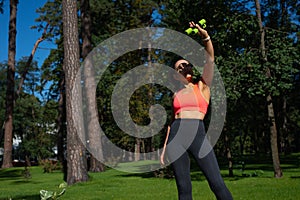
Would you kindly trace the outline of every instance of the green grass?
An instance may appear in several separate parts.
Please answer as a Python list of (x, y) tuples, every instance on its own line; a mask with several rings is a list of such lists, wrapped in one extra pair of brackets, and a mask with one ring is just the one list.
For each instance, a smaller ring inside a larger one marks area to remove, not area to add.
[[(283, 178), (277, 179), (273, 178), (272, 163), (264, 157), (246, 157), (238, 159), (246, 163), (244, 172), (240, 170), (241, 166), (237, 164), (234, 171), (234, 177), (227, 177), (228, 171), (222, 168), (222, 174), (226, 184), (232, 193), (235, 200), (239, 199), (248, 200), (256, 199), (257, 200), (289, 200), (300, 199), (300, 154), (295, 154), (290, 156), (286, 156), (281, 159), (281, 166), (283, 169)], [(174, 179), (153, 178), (152, 173), (134, 174), (122, 172), (108, 168), (104, 173), (89, 173), (90, 179), (88, 182), (75, 184), (67, 187), (66, 192), (61, 198), (63, 200), (124, 200), (169, 200), (177, 199), (177, 192)], [(0, 200), (16, 199), (40, 199), (39, 195), (39, 191), (43, 189), (60, 192), (58, 185), (62, 182), (63, 174), (58, 171), (51, 173), (43, 173), (42, 167), (31, 167), (30, 170), (32, 177), (27, 180), (22, 174), (23, 168), (18, 168), (4, 169), (0, 170)], [(215, 199), (209, 188), (206, 180), (199, 171), (193, 170), (192, 174), (194, 200), (211, 200)]]

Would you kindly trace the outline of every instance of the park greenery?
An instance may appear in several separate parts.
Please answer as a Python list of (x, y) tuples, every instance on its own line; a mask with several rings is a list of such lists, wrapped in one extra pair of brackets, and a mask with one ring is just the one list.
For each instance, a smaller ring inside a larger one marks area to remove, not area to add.
[[(56, 170), (51, 173), (44, 173), (42, 167), (30, 167), (31, 178), (27, 178), (22, 174), (25, 168), (19, 167), (0, 170), (0, 179), (1, 183), (0, 192), (0, 200), (9, 200), (28, 199), (35, 200), (41, 199), (41, 191), (52, 194), (56, 193), (56, 197), (62, 200), (85, 199), (85, 200), (96, 199), (100, 200), (115, 199), (125, 200), (136, 199), (143, 199), (147, 200), (160, 199), (176, 199), (177, 195), (175, 182), (173, 178), (163, 178), (155, 177), (153, 173), (149, 173), (135, 174), (122, 172), (112, 169), (108, 169), (104, 172), (100, 173), (89, 173), (89, 181), (84, 183), (80, 183), (61, 188), (58, 186), (64, 186), (62, 179), (63, 174), (60, 170)], [(287, 199), (285, 200), (299, 199), (300, 195), (298, 191), (300, 184), (299, 180), (300, 176), (299, 163), (300, 163), (300, 157), (299, 153), (281, 157), (282, 165), (285, 175), (280, 179), (273, 179), (272, 160), (265, 156), (245, 156), (239, 161), (245, 161), (244, 165), (237, 162), (234, 168), (234, 177), (229, 178), (225, 163), (221, 162), (221, 172), (226, 184), (231, 191), (235, 199), (239, 199), (252, 200), (254, 197), (258, 199), (271, 199), (276, 200)], [(204, 176), (199, 171), (196, 166), (193, 165), (191, 174), (193, 187), (193, 198), (196, 200), (211, 200), (215, 199)], [(56, 199), (53, 195), (51, 199)]]
[[(300, 152), (300, 87), (299, 2), (295, 0), (274, 1), (266, 0), (260, 1), (252, 0), (183, 1), (168, 0), (156, 1), (126, 0), (122, 1), (92, 0), (73, 1), (78, 5), (72, 5), (70, 1), (58, 0), (50, 0), (36, 11), (39, 15), (32, 27), (42, 34), (38, 41), (50, 40), (58, 47), (52, 50), (49, 56), (40, 67), (30, 52), (21, 59), (14, 62), (10, 59), (0, 62), (0, 122), (1, 126), (0, 147), (4, 147), (0, 177), (7, 185), (22, 182), (19, 173), (23, 168), (11, 169), (14, 160), (24, 160), (27, 166), (37, 162), (40, 166), (30, 168), (31, 178), (23, 182), (29, 185), (9, 192), (1, 193), (0, 199), (12, 197), (14, 192), (20, 197), (23, 189), (29, 195), (38, 195), (39, 183), (45, 182), (45, 188), (60, 184), (64, 180), (70, 185), (79, 182), (89, 182), (68, 188), (62, 198), (71, 195), (70, 199), (83, 195), (82, 199), (90, 195), (108, 195), (106, 199), (110, 199), (112, 194), (116, 195), (115, 199), (131, 199), (129, 194), (156, 195), (157, 190), (154, 186), (161, 185), (165, 198), (151, 196), (147, 199), (174, 199), (174, 185), (166, 178), (172, 176), (163, 170), (150, 175), (148, 180), (142, 179), (149, 175), (128, 175), (105, 167), (91, 155), (82, 153), (78, 159), (70, 159), (71, 152), (86, 152), (81, 145), (73, 145), (74, 150), (70, 151), (68, 144), (77, 144), (68, 109), (72, 103), (69, 98), (71, 76), (77, 70), (76, 59), (81, 63), (91, 50), (103, 41), (119, 33), (136, 28), (153, 27), (163, 27), (183, 33), (191, 20), (196, 21), (205, 18), (207, 22), (206, 28), (212, 39), (215, 51), (215, 62), (221, 75), (226, 90), (227, 106), (226, 119), (222, 134), (214, 148), (216, 153), (222, 164), (222, 173), (226, 178), (229, 188), (233, 188), (233, 195), (245, 199), (261, 194), (262, 199), (297, 199), (292, 197), (299, 175), (299, 156), (290, 156)], [(139, 65), (144, 65), (150, 68), (152, 63), (162, 63), (171, 66), (177, 55), (158, 49), (147, 48), (129, 52), (115, 60), (105, 72), (96, 89), (97, 119), (110, 140), (121, 148), (136, 153), (134, 160), (139, 160), (142, 154), (161, 148), (165, 137), (166, 127), (158, 134), (150, 138), (135, 138), (123, 132), (114, 121), (111, 109), (111, 97), (115, 84), (128, 71)], [(130, 114), (135, 124), (146, 125), (150, 123), (149, 108), (155, 104), (160, 104), (166, 109), (169, 121), (171, 117), (172, 92), (163, 86), (155, 84), (147, 84), (134, 92), (130, 100)], [(53, 172), (51, 158), (56, 158), (63, 172), (40, 174), (41, 167), (48, 172)], [(243, 164), (245, 156), (252, 156), (252, 169), (241, 172)], [(22, 140), (17, 148), (12, 148), (12, 140), (6, 140), (10, 137)], [(77, 37), (79, 45), (73, 44), (66, 47), (66, 41), (74, 41), (71, 37)], [(69, 52), (80, 52), (80, 57), (71, 60)], [(73, 31), (74, 35), (67, 35), (65, 31), (70, 31), (74, 22), (78, 31)], [(207, 189), (204, 182), (194, 180), (195, 184)], [(269, 177), (284, 177), (274, 183)], [(0, 12), (9, 12), (2, 9), (2, 5), (8, 1), (0, 1)], [(254, 163), (256, 157), (259, 164), (268, 166), (268, 170)], [(69, 21), (73, 12), (77, 14), (75, 21)], [(18, 1), (11, 0), (9, 4), (17, 6)], [(191, 35), (193, 39), (201, 44), (201, 40)], [(165, 177), (164, 181), (151, 176)], [(209, 191), (204, 191), (205, 195), (210, 196)], [(119, 177), (128, 177), (121, 181)], [(145, 184), (145, 188), (136, 186)], [(279, 189), (285, 193), (278, 194)], [(295, 160), (287, 162), (287, 158)], [(285, 184), (292, 188), (284, 188)], [(53, 153), (56, 146), (57, 154)], [(33, 184), (36, 191), (32, 192)], [(281, 195), (291, 195), (286, 198)]]

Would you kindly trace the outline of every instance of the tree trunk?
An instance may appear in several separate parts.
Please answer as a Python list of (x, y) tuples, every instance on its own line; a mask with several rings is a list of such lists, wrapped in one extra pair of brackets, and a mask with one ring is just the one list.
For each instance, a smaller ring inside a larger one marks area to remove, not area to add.
[(10, 11), (9, 32), (9, 36), (8, 59), (7, 81), (6, 100), (6, 106), (5, 121), (4, 130), (5, 128), (4, 137), (4, 151), (2, 168), (9, 168), (13, 166), (12, 163), (12, 154), (13, 132), (13, 120), (14, 100), (15, 96), (14, 92), (15, 82), (14, 78), (15, 76), (15, 66), (16, 44), (16, 26), (17, 8), (18, 0), (10, 0)]
[[(87, 107), (90, 119), (87, 119), (88, 124), (87, 131), (87, 135), (89, 142), (90, 148), (94, 149), (90, 152), (98, 155), (92, 155), (90, 158), (90, 171), (95, 172), (100, 172), (104, 171), (105, 167), (98, 159), (103, 157), (102, 146), (101, 142), (95, 142), (100, 140), (94, 139), (99, 137), (100, 132), (98, 124), (99, 124), (99, 118), (96, 97), (96, 88), (97, 84), (95, 82), (93, 66), (87, 61), (83, 71), (85, 82), (84, 80), (85, 86), (84, 84), (85, 90), (85, 96), (87, 100), (88, 107)], [(82, 58), (85, 59), (92, 49), (91, 38), (91, 26), (90, 7), (89, 0), (81, 0), (81, 17), (82, 43)]]
[(79, 130), (76, 129), (75, 123), (80, 123), (77, 119), (79, 114), (74, 114), (73, 109), (77, 109), (77, 101), (78, 103), (81, 95), (78, 90), (74, 90), (75, 82), (77, 73), (80, 67), (79, 52), (78, 26), (77, 9), (77, 1), (69, 0), (63, 0), (63, 26), (64, 48), (64, 63), (63, 65), (65, 73), (66, 87), (66, 104), (67, 138), (67, 180), (68, 186), (78, 182), (83, 182), (88, 180), (87, 166), (85, 149), (79, 137)]
[[(268, 104), (267, 109), (268, 107), (268, 114), (270, 129), (270, 137), (272, 156), (274, 172), (274, 177), (278, 178), (283, 176), (281, 166), (280, 168), (280, 163), (278, 150), (277, 137), (277, 131), (273, 105), (272, 98), (271, 94), (268, 94), (266, 99)], [(265, 32), (262, 23), (261, 12), (259, 0), (255, 0), (256, 10), (256, 12), (260, 29), (261, 37), (261, 42), (260, 47), (262, 59), (262, 65), (266, 62), (267, 62), (265, 43), (264, 36), (265, 38)], [(270, 71), (267, 67), (266, 75), (267, 77), (271, 77)]]
[(95, 156), (91, 155), (90, 160), (90, 166), (89, 171), (94, 172), (101, 172), (105, 171), (105, 165), (103, 164), (95, 158), (93, 157)]
[(268, 106), (268, 114), (270, 126), (270, 137), (272, 156), (274, 172), (274, 177), (279, 178), (283, 176), (281, 167), (280, 166), (280, 162), (278, 150), (277, 135), (277, 131), (275, 119), (274, 110), (271, 96), (269, 95), (267, 96)]
[(229, 177), (233, 177), (234, 176), (233, 171), (233, 164), (231, 152), (229, 143), (229, 139), (226, 133), (225, 138), (225, 143), (226, 155), (228, 162)]
[(283, 119), (282, 126), (281, 131), (282, 129), (280, 140), (280, 152), (283, 153), (287, 154), (291, 153), (291, 142), (289, 137), (288, 128), (287, 110), (287, 99), (284, 97), (282, 97), (282, 113)]
[[(59, 87), (59, 92), (58, 111), (58, 115), (56, 121), (58, 133), (57, 138), (57, 157), (60, 163), (63, 164), (65, 159), (64, 154), (65, 148), (64, 150), (65, 126), (64, 124), (65, 120), (65, 99), (64, 90), (65, 86), (64, 81), (64, 75), (62, 75), (60, 76)], [(60, 73), (63, 74), (63, 72)]]
[(141, 138), (136, 138), (135, 151), (135, 156), (134, 161), (139, 161), (140, 160), (141, 146)]

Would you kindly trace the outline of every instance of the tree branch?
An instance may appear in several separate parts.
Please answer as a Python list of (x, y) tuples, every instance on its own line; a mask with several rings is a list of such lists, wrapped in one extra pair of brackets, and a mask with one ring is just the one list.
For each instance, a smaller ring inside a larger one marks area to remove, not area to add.
[[(15, 101), (17, 100), (22, 90), (22, 87), (23, 85), (27, 74), (30, 66), (31, 64), (36, 51), (36, 50), (41, 42), (44, 40), (45, 40), (47, 33), (47, 29), (49, 25), (49, 22), (44, 29), (42, 36), (40, 38), (39, 37), (35, 43), (30, 55), (26, 63), (25, 68), (21, 76), (21, 79), (18, 85), (18, 88), (16, 92)], [(50, 33), (52, 30), (51, 28)]]

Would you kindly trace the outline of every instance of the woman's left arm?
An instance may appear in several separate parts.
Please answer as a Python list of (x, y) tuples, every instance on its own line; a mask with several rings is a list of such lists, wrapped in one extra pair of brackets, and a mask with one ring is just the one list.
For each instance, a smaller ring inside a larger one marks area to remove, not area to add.
[(165, 161), (165, 155), (167, 143), (170, 131), (170, 126), (168, 126), (167, 131), (167, 132), (163, 148), (160, 158), (160, 161), (161, 165), (165, 165), (164, 159)]
[(212, 82), (214, 71), (214, 50), (212, 41), (207, 31), (200, 26), (200, 25), (193, 22), (190, 22), (190, 27), (196, 27), (198, 30), (198, 34), (202, 39), (202, 41), (206, 51), (205, 54), (206, 63), (205, 64), (202, 75), (202, 80), (206, 86), (210, 87)]

